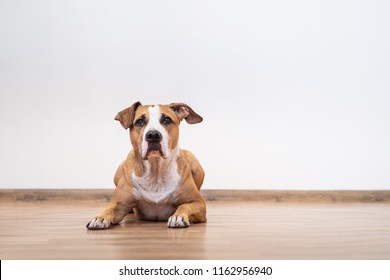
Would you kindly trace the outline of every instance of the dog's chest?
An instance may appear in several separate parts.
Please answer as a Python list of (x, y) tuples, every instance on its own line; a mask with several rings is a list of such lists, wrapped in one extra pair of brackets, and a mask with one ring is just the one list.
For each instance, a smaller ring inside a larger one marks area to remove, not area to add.
[(176, 209), (169, 203), (164, 203), (158, 204), (151, 202), (147, 202), (143, 200), (139, 201), (136, 208), (137, 219), (147, 220), (158, 220), (162, 221), (164, 220), (168, 220), (169, 217), (172, 216)]
[(156, 176), (147, 166), (145, 174), (142, 176), (137, 176), (134, 174), (132, 174), (132, 178), (134, 186), (134, 194), (137, 200), (143, 200), (150, 203), (161, 204), (170, 203), (168, 202), (172, 200), (171, 196), (175, 193), (179, 186), (181, 178), (177, 172), (177, 165), (175, 161), (168, 168), (164, 169), (161, 173)]

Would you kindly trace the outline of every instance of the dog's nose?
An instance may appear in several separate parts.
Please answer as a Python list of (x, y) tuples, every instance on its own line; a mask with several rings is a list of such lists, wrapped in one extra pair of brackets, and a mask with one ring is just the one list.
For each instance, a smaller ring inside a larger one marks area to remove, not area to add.
[(157, 143), (161, 141), (162, 140), (162, 136), (160, 132), (156, 130), (152, 130), (148, 131), (145, 137), (147, 142)]

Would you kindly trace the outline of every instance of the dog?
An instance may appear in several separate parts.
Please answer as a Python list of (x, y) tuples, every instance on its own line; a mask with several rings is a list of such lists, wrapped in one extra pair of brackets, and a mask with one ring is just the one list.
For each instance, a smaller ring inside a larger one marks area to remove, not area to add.
[(191, 223), (197, 223), (206, 222), (206, 203), (200, 191), (205, 175), (204, 170), (194, 155), (189, 151), (180, 149), (178, 142), (179, 138), (179, 125), (183, 119), (190, 124), (202, 123), (203, 118), (187, 105), (183, 103), (173, 103), (166, 105), (142, 105), (139, 101), (119, 112), (115, 118), (126, 129), (130, 129), (130, 138), (133, 149), (129, 153), (127, 157), (118, 168), (114, 177), (116, 188), (111, 201), (103, 213), (91, 220), (86, 227), (91, 230), (106, 229), (120, 223), (127, 214), (135, 212), (137, 219), (145, 220), (166, 221), (169, 228), (180, 228), (189, 227)]

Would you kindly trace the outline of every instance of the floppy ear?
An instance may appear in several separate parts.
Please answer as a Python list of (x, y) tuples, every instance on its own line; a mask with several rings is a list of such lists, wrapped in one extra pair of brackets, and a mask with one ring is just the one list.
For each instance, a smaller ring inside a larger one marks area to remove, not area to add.
[(202, 122), (203, 118), (195, 112), (187, 105), (183, 103), (172, 103), (168, 105), (174, 112), (175, 112), (181, 122), (184, 118), (188, 124), (194, 124)]
[(120, 121), (121, 125), (126, 129), (130, 128), (133, 122), (135, 115), (135, 113), (137, 109), (141, 104), (140, 102), (136, 102), (128, 108), (125, 109), (121, 111), (116, 115), (115, 120), (116, 120)]

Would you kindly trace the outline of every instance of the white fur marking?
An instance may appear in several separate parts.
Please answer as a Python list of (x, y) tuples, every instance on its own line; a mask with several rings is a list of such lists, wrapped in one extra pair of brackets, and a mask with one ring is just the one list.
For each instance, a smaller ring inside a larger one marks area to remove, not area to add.
[(179, 185), (181, 178), (177, 171), (177, 164), (176, 160), (180, 153), (178, 145), (173, 151), (172, 157), (167, 159), (162, 159), (161, 166), (160, 168), (165, 170), (156, 181), (152, 176), (149, 162), (145, 160), (146, 170), (144, 175), (139, 177), (135, 175), (135, 173), (132, 174), (132, 179), (135, 187), (134, 194), (137, 199), (143, 199), (149, 202), (159, 203), (163, 203), (167, 201), (170, 195), (174, 193), (177, 189)]
[(148, 144), (146, 140), (145, 139), (146, 134), (151, 130), (156, 130), (161, 133), (162, 137), (161, 144), (161, 148), (163, 155), (164, 153), (164, 158), (168, 158), (170, 155), (169, 140), (169, 136), (166, 130), (160, 123), (161, 116), (161, 112), (159, 106), (157, 105), (155, 106), (151, 106), (148, 108), (149, 114), (149, 121), (144, 131), (141, 147), (142, 151), (142, 157), (146, 159), (147, 148), (148, 150)]
[(188, 227), (181, 216), (171, 216), (168, 220), (167, 225), (168, 227), (173, 228), (179, 228)]

